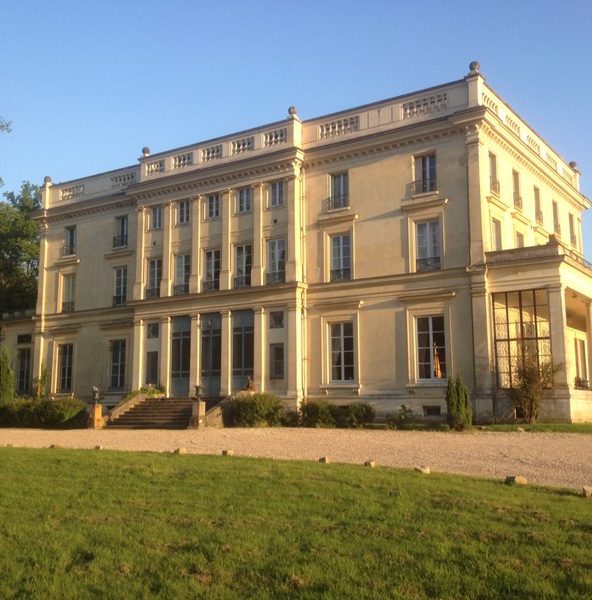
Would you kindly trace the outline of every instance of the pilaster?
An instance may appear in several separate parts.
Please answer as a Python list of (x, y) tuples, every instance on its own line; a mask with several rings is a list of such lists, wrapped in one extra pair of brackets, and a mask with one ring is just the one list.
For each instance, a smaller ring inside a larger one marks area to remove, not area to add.
[(231, 312), (227, 310), (220, 312), (221, 318), (221, 365), (220, 394), (223, 398), (231, 393), (232, 377), (232, 323)]
[(172, 206), (170, 202), (164, 204), (163, 233), (162, 275), (160, 291), (160, 296), (165, 297), (170, 296), (171, 288), (171, 249), (172, 227)]
[(160, 384), (165, 386), (166, 394), (170, 396), (170, 370), (171, 362), (170, 358), (171, 350), (171, 318), (167, 316), (161, 319), (161, 324), (160, 339), (161, 343), (160, 352)]
[(551, 347), (553, 365), (557, 366), (561, 365), (561, 369), (556, 372), (554, 376), (554, 387), (567, 387), (568, 383), (574, 381), (573, 366), (572, 361), (568, 360), (566, 339), (567, 325), (565, 305), (565, 289), (563, 285), (559, 284), (548, 287), (548, 292)]
[(143, 384), (144, 361), (145, 355), (144, 346), (145, 334), (144, 319), (139, 319), (134, 321), (133, 326), (133, 338), (132, 371), (132, 382), (131, 387), (133, 391), (141, 388)]
[(484, 262), (484, 237), (485, 223), (489, 219), (487, 209), (484, 204), (485, 199), (482, 193), (485, 188), (482, 180), (481, 165), (487, 165), (486, 161), (482, 160), (481, 153), (484, 148), (480, 138), (478, 126), (473, 125), (466, 128), (467, 170), (468, 217), (469, 223), (469, 248), (470, 264), (480, 264)]
[(252, 187), (253, 197), (253, 251), (251, 275), (251, 286), (259, 286), (263, 285), (263, 258), (264, 254), (263, 239), (263, 210), (264, 200), (263, 196), (264, 190), (264, 185), (260, 183)]
[(221, 208), (222, 216), (222, 234), (221, 257), (220, 290), (226, 290), (231, 289), (231, 231), (232, 209), (232, 195), (230, 189), (226, 189), (222, 194), (222, 204)]
[(201, 319), (199, 314), (191, 315), (191, 339), (190, 362), (190, 375), (189, 373), (190, 388), (189, 392), (192, 396), (194, 386), (200, 384), (200, 368), (199, 368), (201, 361)]
[(288, 307), (287, 314), (288, 334), (287, 355), (288, 377), (288, 388), (287, 395), (295, 400), (298, 405), (302, 401), (303, 393), (302, 381), (303, 369), (302, 316), (301, 303), (298, 299)]
[(300, 198), (301, 194), (299, 172), (300, 174), (300, 161), (295, 161), (293, 165), (295, 173), (286, 179), (287, 217), (288, 215), (286, 270), (286, 281), (291, 282), (302, 281), (301, 238), (301, 205)]
[(189, 282), (189, 293), (199, 293), (200, 268), (201, 242), (201, 223), (200, 212), (202, 197), (199, 195), (193, 199), (192, 204), (191, 225), (192, 229), (191, 258), (191, 270)]
[(138, 208), (137, 222), (136, 253), (135, 282), (133, 288), (133, 300), (141, 300), (143, 296), (144, 283), (145, 261), (145, 243), (146, 221), (146, 211), (144, 207)]
[(256, 390), (263, 392), (265, 391), (265, 385), (267, 377), (266, 366), (266, 350), (264, 320), (265, 310), (263, 307), (257, 307), (253, 309), (254, 317), (254, 352), (253, 375), (253, 379)]

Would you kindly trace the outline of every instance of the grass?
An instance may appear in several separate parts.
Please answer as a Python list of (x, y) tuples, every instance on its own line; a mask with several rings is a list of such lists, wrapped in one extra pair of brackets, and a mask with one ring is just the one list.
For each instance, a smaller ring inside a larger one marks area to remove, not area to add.
[(576, 423), (572, 424), (566, 423), (535, 423), (531, 424), (525, 423), (515, 423), (511, 424), (497, 424), (487, 425), (483, 428), (488, 431), (502, 431), (500, 432), (517, 431), (519, 426), (526, 431), (535, 432), (549, 432), (572, 433), (579, 433), (592, 434), (592, 423)]
[(417, 473), (359, 466), (164, 454), (2, 448), (0, 458), (0, 598), (320, 598), (563, 598), (583, 598), (592, 596), (592, 504), (571, 492), (537, 488), (514, 488), (495, 482), (445, 475), (422, 476)]

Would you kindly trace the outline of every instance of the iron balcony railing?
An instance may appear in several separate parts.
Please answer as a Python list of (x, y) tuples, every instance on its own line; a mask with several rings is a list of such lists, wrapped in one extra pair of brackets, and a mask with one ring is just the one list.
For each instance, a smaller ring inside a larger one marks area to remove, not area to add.
[(348, 194), (342, 194), (329, 197), (327, 201), (328, 210), (333, 210), (338, 209), (345, 208), (349, 207), (349, 199)]
[(126, 297), (123, 295), (114, 295), (113, 298), (113, 307), (124, 306), (125, 306), (126, 302)]
[(65, 313), (73, 312), (74, 310), (74, 301), (65, 301), (63, 302), (62, 303), (62, 312)]
[(147, 299), (156, 298), (160, 297), (160, 287), (154, 287), (152, 288), (146, 288), (146, 297)]
[(500, 186), (499, 182), (500, 181), (495, 178), (491, 177), (490, 180), (490, 191), (495, 194), (499, 196), (500, 190)]
[(522, 198), (520, 194), (514, 193), (514, 207), (520, 210), (522, 210), (523, 206)]
[(267, 284), (281, 283), (285, 282), (285, 270), (279, 270), (281, 271), (269, 272), (266, 274), (266, 278)]
[(244, 276), (238, 276), (234, 277), (234, 288), (236, 288), (247, 287), (251, 285), (251, 279), (250, 275), (246, 275)]
[(441, 266), (440, 257), (430, 257), (428, 258), (420, 258), (416, 259), (416, 271), (419, 272), (431, 271), (440, 269)]
[(412, 194), (419, 194), (423, 193), (434, 192), (438, 190), (437, 183), (437, 178), (425, 178), (427, 179), (422, 179), (412, 182), (411, 187)]
[(332, 282), (351, 280), (351, 269), (349, 268), (332, 269), (330, 274)]
[(62, 257), (70, 256), (74, 256), (76, 253), (76, 245), (74, 244), (65, 244), (65, 245), (61, 247), (60, 253)]
[(113, 248), (117, 248), (126, 247), (128, 243), (128, 240), (127, 235), (120, 235), (118, 236), (114, 236), (113, 239)]
[(178, 284), (174, 285), (173, 289), (173, 293), (175, 296), (188, 294), (189, 292), (189, 284), (187, 283), (181, 283), (183, 284)]
[(219, 288), (219, 278), (216, 278), (212, 279), (208, 279), (203, 281), (203, 291), (211, 291), (218, 290)]

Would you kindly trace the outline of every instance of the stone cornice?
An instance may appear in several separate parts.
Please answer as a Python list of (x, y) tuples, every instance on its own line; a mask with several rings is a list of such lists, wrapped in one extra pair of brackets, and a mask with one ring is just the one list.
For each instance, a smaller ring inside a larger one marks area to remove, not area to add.
[(133, 199), (127, 198), (121, 194), (114, 197), (100, 197), (69, 204), (62, 206), (58, 206), (47, 209), (42, 209), (31, 217), (43, 223), (48, 222), (58, 222), (82, 216), (114, 211), (134, 206), (135, 202)]

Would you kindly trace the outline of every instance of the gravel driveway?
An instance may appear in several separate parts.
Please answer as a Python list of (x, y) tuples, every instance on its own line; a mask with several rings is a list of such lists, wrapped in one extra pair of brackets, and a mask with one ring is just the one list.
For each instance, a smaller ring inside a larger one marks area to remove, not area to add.
[(580, 489), (584, 485), (592, 485), (592, 436), (583, 434), (482, 432), (466, 433), (272, 428), (250, 429), (212, 429), (197, 430), (72, 430), (0, 429), (0, 446), (12, 445), (16, 447), (48, 447), (53, 444), (68, 448), (93, 448), (99, 444), (105, 449), (140, 451), (169, 452), (181, 447), (194, 454), (220, 454), (223, 449), (233, 449), (236, 455), (288, 459), (316, 460), (323, 455), (335, 462), (360, 464), (369, 459), (376, 461), (377, 466), (412, 468), (417, 465), (427, 465), (434, 471), (498, 479), (510, 474), (523, 474), (531, 483)]

